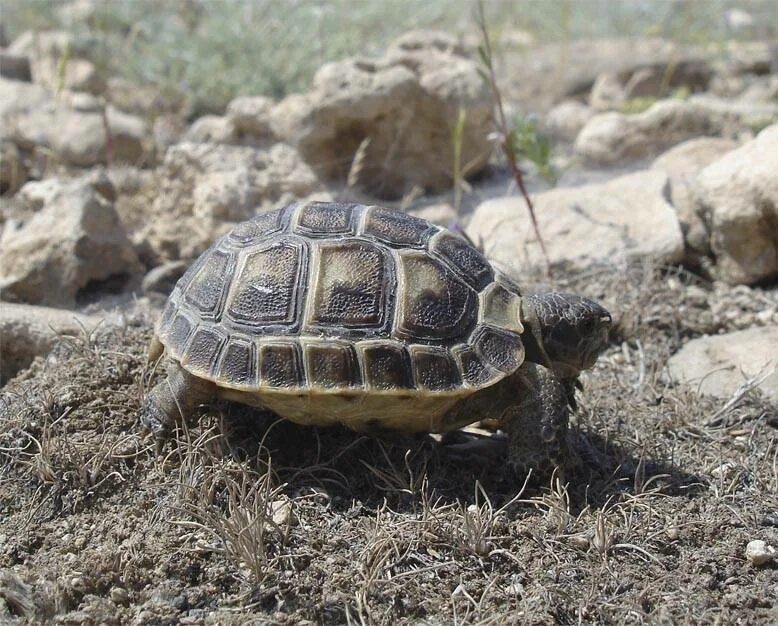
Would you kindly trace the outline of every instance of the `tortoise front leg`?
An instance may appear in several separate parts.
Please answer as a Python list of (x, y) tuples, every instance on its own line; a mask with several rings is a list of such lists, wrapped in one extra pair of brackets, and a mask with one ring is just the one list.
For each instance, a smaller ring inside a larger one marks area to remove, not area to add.
[(140, 420), (143, 427), (153, 433), (159, 446), (168, 438), (176, 423), (189, 417), (199, 405), (209, 402), (215, 393), (216, 388), (214, 383), (194, 376), (188, 372), (175, 361), (168, 359), (167, 366), (167, 378), (158, 383), (147, 395), (143, 402), (140, 413)]
[(530, 469), (542, 475), (550, 475), (555, 469), (559, 477), (563, 479), (564, 464), (567, 456), (567, 431), (569, 416), (568, 391), (565, 385), (549, 368), (533, 363), (525, 362), (517, 372), (520, 383), (519, 396), (520, 402), (510, 408), (503, 417), (503, 428), (508, 436), (508, 462), (518, 472), (526, 474)]

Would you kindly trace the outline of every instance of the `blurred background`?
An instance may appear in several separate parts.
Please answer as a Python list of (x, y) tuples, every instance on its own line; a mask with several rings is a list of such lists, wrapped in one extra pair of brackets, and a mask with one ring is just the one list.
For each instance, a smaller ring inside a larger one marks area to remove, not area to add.
[[(221, 111), (230, 100), (239, 95), (265, 95), (276, 98), (306, 89), (316, 70), (326, 62), (350, 56), (379, 54), (398, 35), (412, 29), (440, 29), (467, 40), (477, 36), (473, 3), (456, 0), (390, 0), (379, 2), (364, 0), (211, 0), (103, 0), (2, 0), (2, 19), (7, 42), (28, 30), (65, 29), (75, 34), (80, 45), (90, 47), (90, 58), (108, 75), (191, 93), (193, 114)], [(612, 0), (488, 0), (483, 4), (495, 48), (520, 49), (542, 44), (591, 38), (634, 37), (659, 37), (682, 43), (715, 46), (726, 39), (769, 39), (778, 30), (778, 3), (774, 0), (737, 1), (717, 0), (637, 0), (620, 2)]]

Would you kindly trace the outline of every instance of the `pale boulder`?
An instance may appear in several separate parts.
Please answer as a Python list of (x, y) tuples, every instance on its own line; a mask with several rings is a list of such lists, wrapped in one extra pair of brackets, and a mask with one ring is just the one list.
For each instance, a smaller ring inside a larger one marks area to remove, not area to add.
[(289, 96), (273, 108), (271, 123), (274, 133), (297, 148), (303, 158), (322, 178), (340, 182), (348, 181), (355, 187), (381, 197), (399, 198), (414, 187), (432, 191), (448, 189), (453, 180), (454, 147), (452, 133), (461, 111), (466, 115), (461, 144), (462, 162), (470, 165), (468, 174), (475, 174), (487, 165), (490, 152), (488, 137), (492, 107), (489, 90), (474, 61), (462, 55), (462, 50), (448, 36), (435, 33), (410, 33), (389, 48), (384, 58), (373, 60), (350, 59), (324, 65), (316, 74), (312, 89), (306, 94)]
[(665, 172), (670, 178), (670, 199), (678, 214), (686, 245), (686, 262), (692, 265), (699, 265), (701, 257), (710, 254), (709, 235), (702, 219), (697, 213), (693, 198), (693, 190), (698, 173), (705, 167), (739, 145), (735, 140), (715, 137), (701, 137), (686, 141), (672, 148), (660, 156), (652, 163), (651, 168)]
[(710, 247), (716, 259), (717, 276), (726, 282), (749, 284), (778, 277), (778, 123), (763, 130), (755, 139), (728, 153), (701, 171), (695, 187), (695, 202), (710, 234)]
[(575, 153), (586, 161), (599, 165), (614, 165), (624, 161), (651, 157), (671, 146), (694, 137), (720, 134), (724, 128), (725, 116), (701, 104), (682, 100), (670, 99), (657, 102), (644, 112), (630, 115), (617, 112), (602, 113), (591, 118), (578, 135), (575, 144)]
[(707, 336), (691, 340), (669, 359), (667, 366), (670, 377), (676, 381), (692, 385), (703, 394), (724, 398), (730, 397), (749, 379), (763, 379), (758, 388), (769, 398), (778, 403), (778, 326), (766, 326), (737, 331), (721, 335)]
[(582, 102), (575, 100), (566, 100), (552, 108), (546, 117), (545, 124), (545, 131), (553, 138), (560, 141), (573, 142), (576, 138), (581, 130), (586, 124), (595, 114), (592, 108)]
[[(113, 207), (92, 185), (80, 180), (68, 181), (49, 179), (43, 183), (28, 183), (20, 193), (23, 197), (37, 198), (40, 205), (27, 221), (15, 223), (7, 223), (0, 241), (0, 291), (4, 299), (29, 303), (68, 306), (74, 306), (78, 292), (92, 283), (116, 277), (129, 278), (141, 270), (139, 262)], [(34, 190), (40, 184), (43, 188), (38, 195)]]
[[(537, 194), (533, 197), (540, 230), (553, 266), (569, 269), (580, 269), (603, 264), (617, 264), (632, 258), (649, 257), (663, 263), (678, 263), (683, 257), (683, 239), (676, 214), (668, 199), (668, 177), (659, 171), (640, 171), (605, 183), (555, 189)], [(485, 254), (510, 270), (518, 272), (527, 267), (541, 265), (543, 260), (523, 199), (519, 196), (487, 200), (477, 208), (467, 228), (470, 238), (483, 245)]]
[(0, 385), (30, 364), (35, 357), (46, 355), (62, 335), (81, 336), (85, 333), (90, 333), (103, 324), (103, 318), (77, 313), (73, 311), (54, 308), (3, 302), (0, 306), (0, 351), (4, 357), (0, 361)]

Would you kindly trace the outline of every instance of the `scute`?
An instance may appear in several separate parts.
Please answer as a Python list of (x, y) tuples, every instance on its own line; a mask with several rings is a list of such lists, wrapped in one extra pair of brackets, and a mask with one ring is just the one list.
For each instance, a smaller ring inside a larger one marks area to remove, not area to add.
[(228, 298), (227, 316), (238, 323), (257, 328), (264, 326), (281, 325), (293, 325), (297, 322), (298, 300), (297, 286), (303, 281), (304, 259), (305, 251), (300, 243), (292, 240), (283, 239), (279, 241), (270, 242), (264, 247), (246, 252), (243, 264)]
[(217, 327), (199, 327), (195, 332), (182, 359), (182, 363), (186, 365), (191, 372), (206, 375), (211, 375), (215, 373), (217, 364), (221, 349), (227, 338), (226, 334)]
[(489, 327), (480, 327), (475, 332), (471, 342), (475, 349), (485, 362), (494, 368), (505, 373), (510, 373), (516, 370), (524, 360), (524, 348), (520, 336), (512, 333), (503, 332)]
[(300, 352), (300, 347), (297, 341), (292, 340), (283, 342), (260, 343), (259, 350), (259, 387), (290, 389), (303, 387), (305, 383), (305, 377)]
[(448, 232), (442, 231), (433, 238), (432, 249), (458, 271), (460, 276), (478, 292), (494, 280), (494, 273), (491, 266), (482, 254), (461, 238)]
[(462, 385), (462, 375), (450, 352), (444, 348), (429, 346), (417, 346), (410, 347), (410, 353), (413, 365), (415, 383), (418, 388), (433, 391), (442, 391), (454, 389)]
[(438, 229), (425, 220), (379, 207), (370, 207), (365, 222), (364, 233), (372, 236), (381, 241), (395, 246), (412, 247), (422, 247), (429, 236)]
[(466, 337), (475, 321), (477, 311), (476, 296), (473, 291), (455, 276), (453, 272), (440, 262), (422, 252), (411, 252), (401, 251), (400, 258), (401, 287), (398, 296), (397, 333), (412, 339), (427, 339), (448, 340)]
[(498, 378), (497, 373), (489, 367), (470, 345), (465, 345), (454, 350), (455, 357), (459, 363), (459, 366), (462, 373), (464, 382), (471, 386), (476, 387), (484, 386), (491, 380)]
[(297, 222), (295, 230), (298, 234), (309, 235), (315, 237), (351, 233), (352, 229), (351, 223), (354, 205), (318, 202), (312, 202), (300, 207), (297, 211)]
[(219, 368), (218, 377), (220, 384), (232, 387), (255, 387), (257, 383), (256, 370), (256, 359), (254, 355), (254, 343), (246, 339), (231, 338), (223, 352)]
[(303, 346), (308, 384), (311, 388), (338, 389), (361, 386), (361, 377), (353, 345), (346, 342), (324, 341), (308, 341)]
[(250, 219), (235, 226), (229, 234), (229, 240), (234, 246), (243, 247), (253, 245), (257, 243), (263, 239), (281, 231), (284, 226), (284, 218), (288, 208), (277, 210), (259, 214)]
[(314, 279), (311, 284), (313, 293), (306, 295), (310, 303), (308, 324), (315, 326), (338, 326), (349, 328), (381, 327), (387, 315), (387, 292), (391, 289), (393, 278), (386, 256), (379, 246), (362, 240), (346, 240), (336, 243), (323, 243), (319, 246), (315, 268), (312, 272)]
[(364, 372), (365, 384), (370, 389), (387, 390), (413, 388), (412, 370), (408, 353), (402, 343), (382, 340), (360, 342), (358, 345), (364, 365)]
[(203, 318), (213, 320), (218, 317), (225, 292), (229, 282), (228, 274), (232, 271), (234, 264), (234, 255), (217, 249), (210, 252), (186, 288), (184, 294), (186, 301), (198, 311)]

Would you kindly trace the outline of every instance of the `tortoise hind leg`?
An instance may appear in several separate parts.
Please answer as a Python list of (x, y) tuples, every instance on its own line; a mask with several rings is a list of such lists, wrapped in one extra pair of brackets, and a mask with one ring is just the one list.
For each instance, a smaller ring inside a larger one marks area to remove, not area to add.
[(147, 395), (143, 402), (140, 413), (140, 419), (142, 426), (154, 434), (159, 446), (167, 438), (177, 422), (189, 417), (198, 406), (207, 402), (214, 396), (216, 388), (212, 382), (195, 377), (174, 361), (169, 360), (167, 364), (167, 378), (158, 383)]
[(503, 419), (503, 428), (508, 436), (508, 462), (517, 472), (526, 474), (530, 469), (544, 476), (550, 476), (556, 469), (558, 477), (563, 480), (564, 465), (567, 454), (567, 431), (569, 416), (568, 393), (564, 384), (550, 369), (534, 363), (524, 362), (518, 373), (521, 383), (519, 394), (522, 399), (506, 413)]

